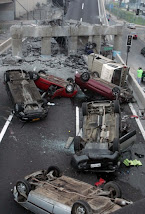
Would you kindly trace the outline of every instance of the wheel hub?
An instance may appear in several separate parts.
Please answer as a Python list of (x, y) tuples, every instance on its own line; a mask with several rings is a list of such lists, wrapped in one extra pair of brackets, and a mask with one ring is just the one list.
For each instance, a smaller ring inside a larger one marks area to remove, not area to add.
[(23, 194), (26, 194), (26, 188), (24, 184), (22, 183), (20, 183), (17, 188), (18, 188), (18, 191)]
[(85, 209), (83, 207), (79, 206), (76, 211), (76, 214), (85, 214)]

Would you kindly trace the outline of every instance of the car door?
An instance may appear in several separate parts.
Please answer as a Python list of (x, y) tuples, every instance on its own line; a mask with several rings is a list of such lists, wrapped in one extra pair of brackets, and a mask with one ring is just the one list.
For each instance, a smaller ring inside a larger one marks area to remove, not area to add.
[(53, 206), (53, 202), (51, 199), (50, 201), (45, 197), (40, 194), (37, 194), (33, 191), (31, 191), (28, 196), (27, 203), (28, 201), (27, 207), (28, 209), (36, 214), (52, 214), (53, 212), (54, 204)]

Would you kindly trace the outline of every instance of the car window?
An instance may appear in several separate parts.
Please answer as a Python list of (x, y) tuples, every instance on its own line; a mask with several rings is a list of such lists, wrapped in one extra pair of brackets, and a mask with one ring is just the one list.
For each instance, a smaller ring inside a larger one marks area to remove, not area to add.
[(112, 79), (112, 83), (117, 84), (115, 85), (120, 85), (121, 75), (121, 70), (123, 69), (119, 68), (117, 69), (115, 69), (113, 75)]

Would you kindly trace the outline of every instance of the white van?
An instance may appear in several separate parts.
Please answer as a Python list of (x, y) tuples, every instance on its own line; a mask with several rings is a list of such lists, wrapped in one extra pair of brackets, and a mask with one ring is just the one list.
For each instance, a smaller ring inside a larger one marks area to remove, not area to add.
[(123, 87), (125, 83), (129, 70), (130, 69), (126, 66), (125, 65), (116, 63), (112, 60), (108, 58), (101, 55), (92, 53), (88, 57), (88, 69), (91, 73), (94, 72), (102, 79), (107, 80), (105, 81), (111, 82), (121, 87)]

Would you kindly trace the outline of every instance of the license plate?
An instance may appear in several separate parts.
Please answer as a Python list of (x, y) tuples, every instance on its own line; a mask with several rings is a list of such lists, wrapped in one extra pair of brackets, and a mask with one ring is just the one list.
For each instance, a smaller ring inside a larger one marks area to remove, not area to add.
[(91, 164), (90, 167), (93, 168), (97, 167), (101, 167), (101, 163), (97, 163), (95, 164)]
[(32, 119), (32, 121), (37, 121), (41, 119), (39, 118), (34, 118), (36, 119)]

